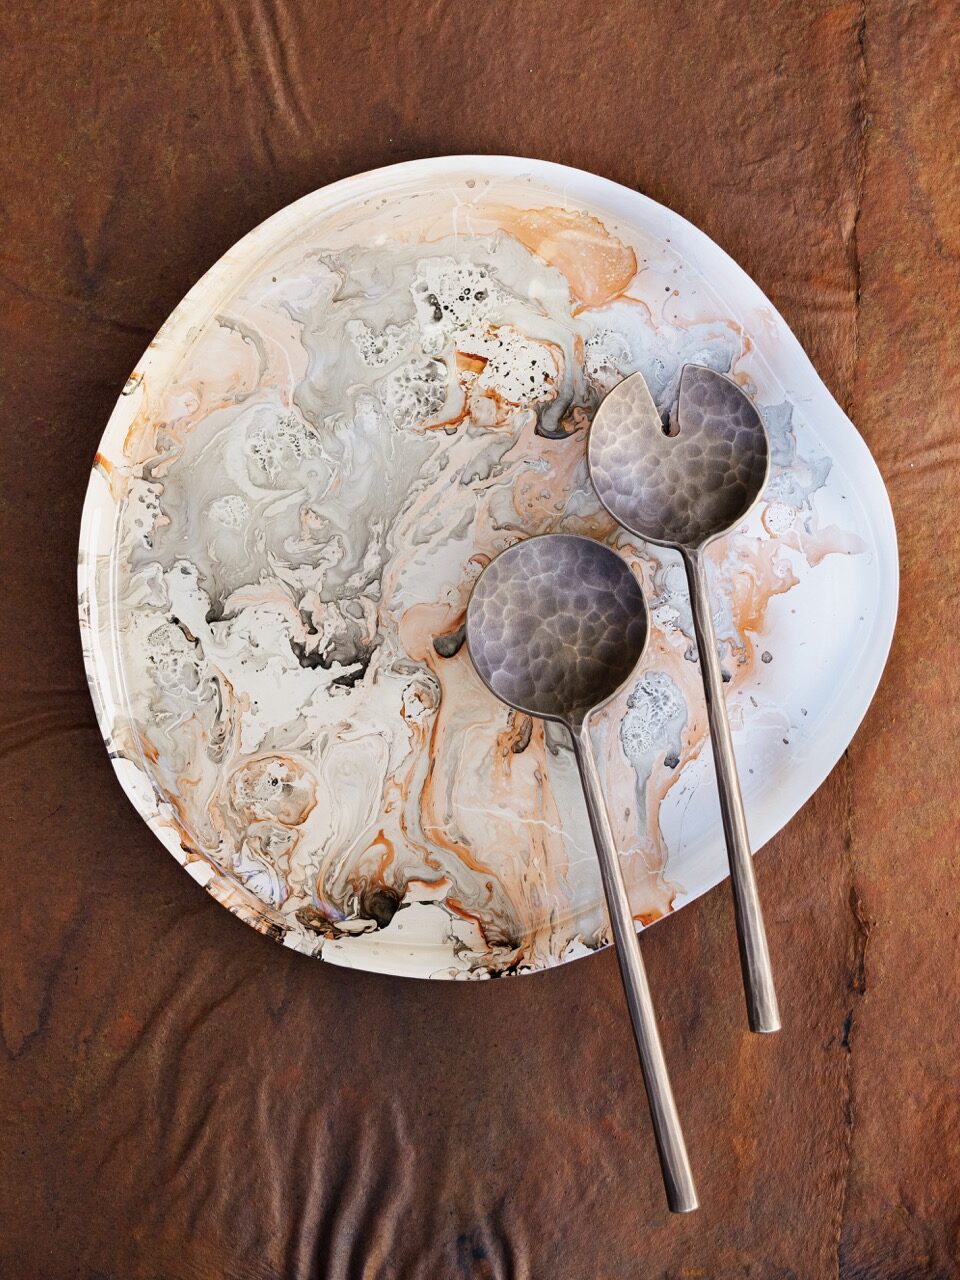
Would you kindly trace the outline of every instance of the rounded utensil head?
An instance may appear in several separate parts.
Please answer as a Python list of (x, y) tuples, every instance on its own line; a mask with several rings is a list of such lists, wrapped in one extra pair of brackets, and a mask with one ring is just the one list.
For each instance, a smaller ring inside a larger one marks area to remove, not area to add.
[(706, 367), (688, 363), (682, 370), (678, 403), (672, 423), (665, 429), (641, 374), (629, 375), (603, 399), (593, 419), (588, 445), (588, 464), (593, 484), (602, 504), (621, 525), (651, 542), (693, 550), (730, 529), (748, 513), (764, 489), (769, 469), (769, 446), (763, 422), (754, 404), (730, 378)]
[(467, 612), (466, 635), (468, 651), (481, 680), (504, 702), (525, 713), (579, 727), (588, 712), (613, 696), (634, 670), (645, 648), (648, 628), (646, 607), (638, 580), (622, 558), (604, 545), (576, 535), (542, 535), (512, 546), (493, 560), (476, 582)]

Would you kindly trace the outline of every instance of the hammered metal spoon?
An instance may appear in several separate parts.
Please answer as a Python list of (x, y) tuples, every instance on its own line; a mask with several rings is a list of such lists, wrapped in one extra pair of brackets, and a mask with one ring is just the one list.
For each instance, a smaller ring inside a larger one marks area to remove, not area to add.
[(733, 381), (712, 369), (689, 363), (682, 368), (677, 409), (667, 426), (662, 422), (643, 377), (637, 372), (618, 384), (602, 401), (593, 420), (588, 445), (588, 463), (592, 481), (602, 504), (622, 526), (646, 540), (680, 551), (688, 580), (732, 882), (739, 947), (751, 1031), (776, 1032), (781, 1024), (726, 707), (704, 561), (704, 548), (743, 519), (758, 500), (769, 473), (769, 446), (763, 422), (753, 403)]
[(515, 545), (496, 557), (478, 578), (467, 610), (466, 635), (468, 651), (480, 678), (495, 695), (517, 711), (565, 725), (571, 736), (597, 852), (620, 968), (640, 1058), (669, 1207), (677, 1213), (696, 1210), (698, 1201), (669, 1077), (635, 927), (591, 745), (588, 724), (590, 716), (620, 689), (637, 665), (647, 641), (647, 613), (639, 583), (625, 562), (611, 549), (584, 537), (546, 534)]

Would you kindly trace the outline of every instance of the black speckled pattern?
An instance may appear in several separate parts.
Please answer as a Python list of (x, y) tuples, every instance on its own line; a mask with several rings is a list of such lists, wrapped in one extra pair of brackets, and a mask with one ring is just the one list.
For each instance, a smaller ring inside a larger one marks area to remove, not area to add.
[(639, 582), (622, 558), (605, 545), (575, 535), (545, 535), (514, 545), (491, 562), (477, 582), (468, 608), (466, 637), (469, 653), (481, 678), (496, 695), (511, 706), (532, 715), (579, 725), (588, 711), (611, 697), (630, 675), (642, 655), (647, 637), (647, 613)]
[(601, 403), (591, 427), (588, 458), (592, 480), (602, 503), (621, 524), (648, 540), (693, 548), (730, 528), (750, 510), (762, 491), (768, 471), (769, 444), (759, 412), (744, 392), (726, 376), (703, 366), (689, 364), (683, 368), (673, 434), (666, 435), (642, 374), (633, 374), (613, 389)]

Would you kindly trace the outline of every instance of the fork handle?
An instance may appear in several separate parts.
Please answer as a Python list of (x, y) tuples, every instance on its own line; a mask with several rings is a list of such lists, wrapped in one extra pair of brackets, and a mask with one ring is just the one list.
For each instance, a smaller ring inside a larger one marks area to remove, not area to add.
[(689, 584), (695, 633), (704, 687), (722, 817), (731, 874), (737, 933), (750, 1030), (760, 1033), (777, 1032), (781, 1024), (762, 912), (759, 899), (732, 739), (724, 698), (722, 676), (702, 550), (681, 552)]

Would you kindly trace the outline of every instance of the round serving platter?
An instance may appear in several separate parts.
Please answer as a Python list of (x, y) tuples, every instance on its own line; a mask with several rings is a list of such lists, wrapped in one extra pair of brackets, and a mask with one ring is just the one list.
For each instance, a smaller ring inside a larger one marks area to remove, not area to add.
[(481, 977), (534, 971), (587, 953), (608, 942), (601, 886), (571, 752), (561, 730), (506, 711), (481, 685), (463, 648), (463, 619), (472, 583), (492, 556), (524, 536), (562, 530), (609, 541), (642, 575), (654, 623), (647, 659), (595, 733), (637, 923), (648, 924), (692, 901), (728, 874), (687, 594), (678, 557), (617, 530), (590, 490), (584, 462), (587, 428), (600, 398), (625, 375), (641, 370), (661, 411), (669, 411), (685, 361), (729, 372), (761, 406), (773, 447), (772, 473), (758, 510), (711, 553), (729, 711), (754, 847), (768, 841), (823, 781), (861, 722), (883, 669), (895, 623), (899, 580), (890, 502), (870, 453), (767, 298), (729, 257), (691, 224), (640, 194), (579, 170), (515, 157), (468, 156), (417, 161), (358, 175), (302, 198), (247, 235), (201, 279), (166, 323), (125, 386), (99, 447), (84, 507), (79, 562), (80, 617), (87, 671), (102, 731), (121, 785), (163, 844), (225, 907), (286, 946), (344, 965), (410, 976)]

